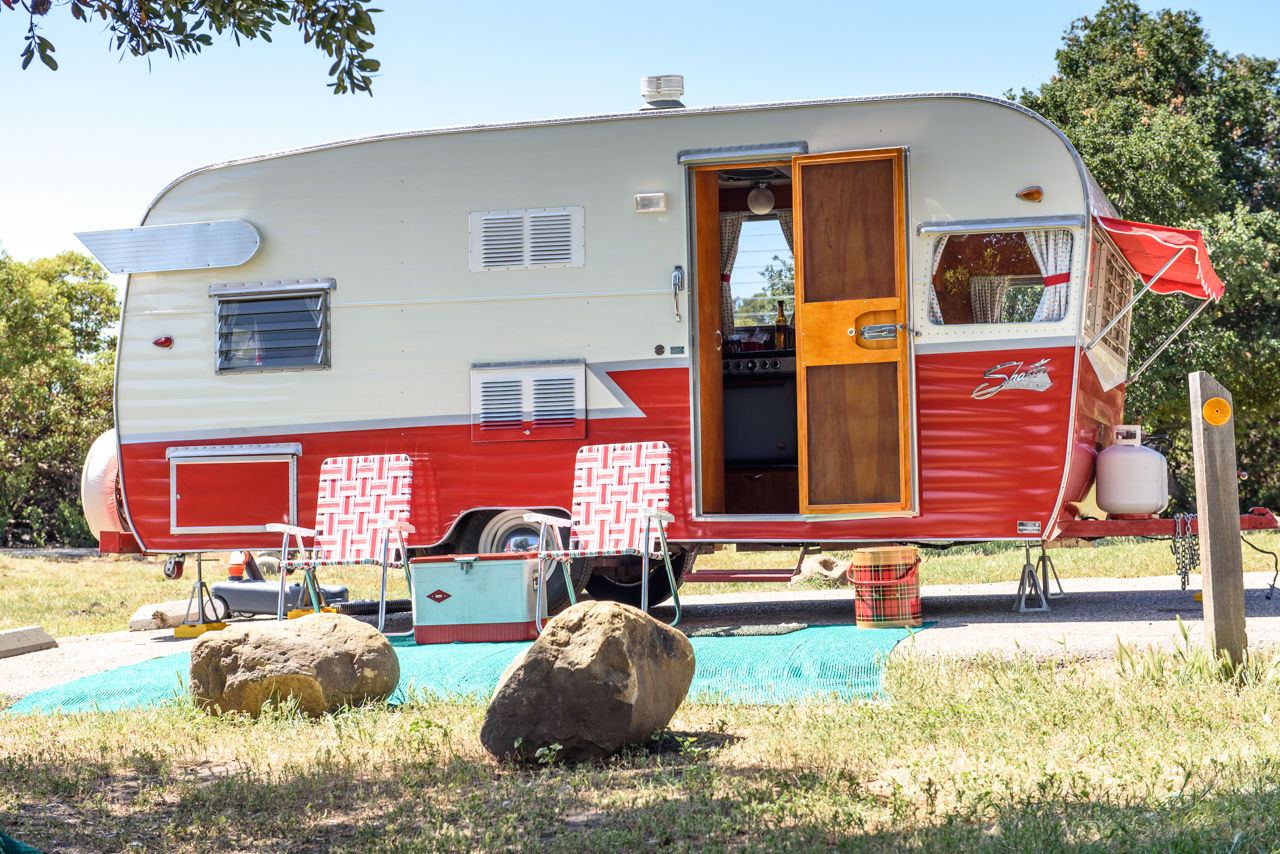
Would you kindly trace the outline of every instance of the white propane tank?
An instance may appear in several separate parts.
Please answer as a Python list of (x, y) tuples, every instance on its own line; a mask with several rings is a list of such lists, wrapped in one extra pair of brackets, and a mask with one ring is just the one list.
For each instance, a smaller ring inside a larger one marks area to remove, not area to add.
[(1101, 452), (1097, 458), (1096, 499), (1098, 506), (1109, 514), (1140, 515), (1156, 514), (1164, 510), (1168, 503), (1168, 477), (1167, 462), (1161, 453), (1142, 445), (1142, 431), (1139, 425), (1120, 425), (1115, 427), (1113, 444)]

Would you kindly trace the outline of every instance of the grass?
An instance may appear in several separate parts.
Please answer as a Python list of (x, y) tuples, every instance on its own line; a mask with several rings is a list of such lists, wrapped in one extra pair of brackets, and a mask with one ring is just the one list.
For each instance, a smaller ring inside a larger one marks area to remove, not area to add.
[[(169, 580), (162, 576), (163, 559), (126, 557), (53, 558), (36, 552), (0, 554), (0, 629), (40, 624), (55, 637), (126, 630), (129, 618), (141, 605), (188, 598), (195, 575), (194, 558), (189, 558), (183, 579)], [(1105, 577), (1174, 576), (1174, 563), (1167, 542), (1147, 540), (1109, 540), (1089, 548), (1057, 549), (1050, 552), (1061, 577)], [(1017, 581), (1024, 560), (1022, 547), (1007, 543), (989, 543), (944, 549), (922, 549), (921, 580), (923, 584), (954, 584)], [(794, 568), (798, 551), (740, 552), (732, 546), (698, 558), (697, 569), (733, 569)], [(348, 585), (353, 597), (377, 597), (378, 570), (368, 567), (323, 569), (323, 583)], [(691, 584), (684, 588), (685, 593), (747, 592), (765, 596), (787, 585), (759, 584)], [(1272, 558), (1244, 547), (1244, 571), (1272, 571)], [(206, 582), (225, 579), (225, 554), (213, 554), (206, 562)], [(1280, 532), (1249, 533), (1249, 539), (1261, 548), (1280, 553)], [(390, 596), (407, 596), (402, 576), (391, 573)], [(833, 552), (836, 557), (848, 560), (848, 552)]]
[[(309, 721), (284, 708), (258, 719), (209, 717), (188, 703), (123, 713), (0, 717), (0, 829), (42, 850), (113, 852), (289, 851), (410, 852), (486, 850), (584, 852), (662, 847), (687, 851), (937, 850), (1010, 851), (1276, 851), (1280, 835), (1280, 651), (1258, 652), (1234, 678), (1223, 679), (1217, 664), (1189, 645), (1172, 653), (1122, 651), (1113, 662), (893, 657), (885, 671), (889, 703), (758, 706), (687, 702), (659, 737), (604, 763), (571, 767), (554, 762), (528, 767), (492, 758), (478, 744), (484, 706), (420, 698), (396, 709), (376, 704)], [(40, 623), (60, 634), (119, 628), (138, 602), (182, 598), (192, 580), (165, 581), (158, 561), (0, 557), (0, 619), (6, 624)], [(1173, 572), (1164, 543), (1115, 543), (1091, 549), (1054, 552), (1062, 574), (1131, 575)], [(986, 546), (926, 557), (926, 581), (1012, 580), (1021, 566), (1020, 552)], [(353, 568), (324, 578), (371, 592), (377, 573)], [(792, 557), (725, 551), (709, 557), (727, 567)], [(1270, 560), (1247, 550), (1246, 569), (1269, 569)], [(1280, 539), (1269, 534), (1253, 540), (1274, 550)]]
[(0, 822), (10, 834), (44, 850), (157, 852), (288, 851), (414, 852), (488, 850), (585, 852), (659, 847), (689, 851), (935, 850), (1274, 851), (1280, 834), (1280, 658), (1262, 653), (1233, 681), (1223, 681), (1206, 657), (1188, 649), (1181, 654), (1151, 653), (1106, 663), (894, 658), (886, 675), (892, 705), (683, 706), (658, 740), (597, 765), (523, 767), (489, 757), (477, 742), (483, 707), (421, 700), (396, 709), (368, 706), (310, 722), (284, 710), (257, 720), (209, 717), (188, 705), (134, 712), (0, 720)]

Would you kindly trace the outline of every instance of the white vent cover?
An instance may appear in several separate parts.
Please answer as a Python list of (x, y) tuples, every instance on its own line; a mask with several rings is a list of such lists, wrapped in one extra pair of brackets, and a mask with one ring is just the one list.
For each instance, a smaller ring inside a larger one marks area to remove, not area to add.
[(497, 211), (478, 211), (469, 214), (469, 270), (474, 271), (510, 270), (584, 266), (584, 208), (580, 206), (569, 207)]
[(475, 441), (580, 437), (585, 435), (585, 361), (557, 361), (476, 365), (471, 370), (472, 434)]

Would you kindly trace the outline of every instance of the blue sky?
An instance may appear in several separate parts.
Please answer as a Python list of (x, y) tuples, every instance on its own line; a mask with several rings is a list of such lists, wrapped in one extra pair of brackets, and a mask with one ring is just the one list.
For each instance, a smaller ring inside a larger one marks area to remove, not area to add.
[[(639, 106), (639, 80), (645, 74), (685, 74), (687, 104), (696, 106), (921, 91), (971, 91), (990, 94), (1036, 87), (1051, 76), (1063, 32), (1074, 18), (1093, 13), (1102, 2), (840, 2), (526, 3), (438, 3), (382, 0), (373, 55), (383, 63), (372, 96), (332, 96), (326, 86), (329, 60), (286, 29), (277, 29), (272, 44), (248, 43), (238, 48), (225, 38), (200, 55), (185, 60), (118, 58), (98, 23), (76, 23), (57, 5), (44, 32), (56, 46), (61, 70), (50, 73), (37, 62), (23, 73), (19, 59), (26, 17), (0, 8), (0, 87), (5, 146), (0, 162), (0, 246), (20, 261), (77, 248), (73, 231), (136, 226), (152, 198), (177, 175), (210, 163), (331, 140), (399, 130), (632, 110)], [(1195, 4), (1141, 2), (1143, 9), (1195, 8), (1218, 50), (1274, 57), (1280, 54), (1280, 4), (1274, 0), (1219, 0)]]

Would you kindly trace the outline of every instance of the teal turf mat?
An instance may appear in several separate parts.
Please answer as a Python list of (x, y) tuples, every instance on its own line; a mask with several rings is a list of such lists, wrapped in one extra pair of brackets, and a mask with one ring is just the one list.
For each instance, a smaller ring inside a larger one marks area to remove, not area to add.
[[(883, 698), (882, 679), (884, 664), (891, 650), (911, 632), (905, 629), (862, 629), (851, 626), (822, 626), (781, 635), (691, 638), (697, 666), (688, 697), (693, 700), (764, 704), (834, 699), (842, 701)], [(7, 710), (8, 714), (62, 712), (111, 711), (156, 705), (185, 695), (190, 654), (183, 652), (89, 676), (26, 696)], [(414, 695), (487, 701), (505, 668), (529, 643), (491, 643), (416, 645), (410, 636), (391, 639), (401, 662), (401, 681), (390, 702), (395, 705)]]

